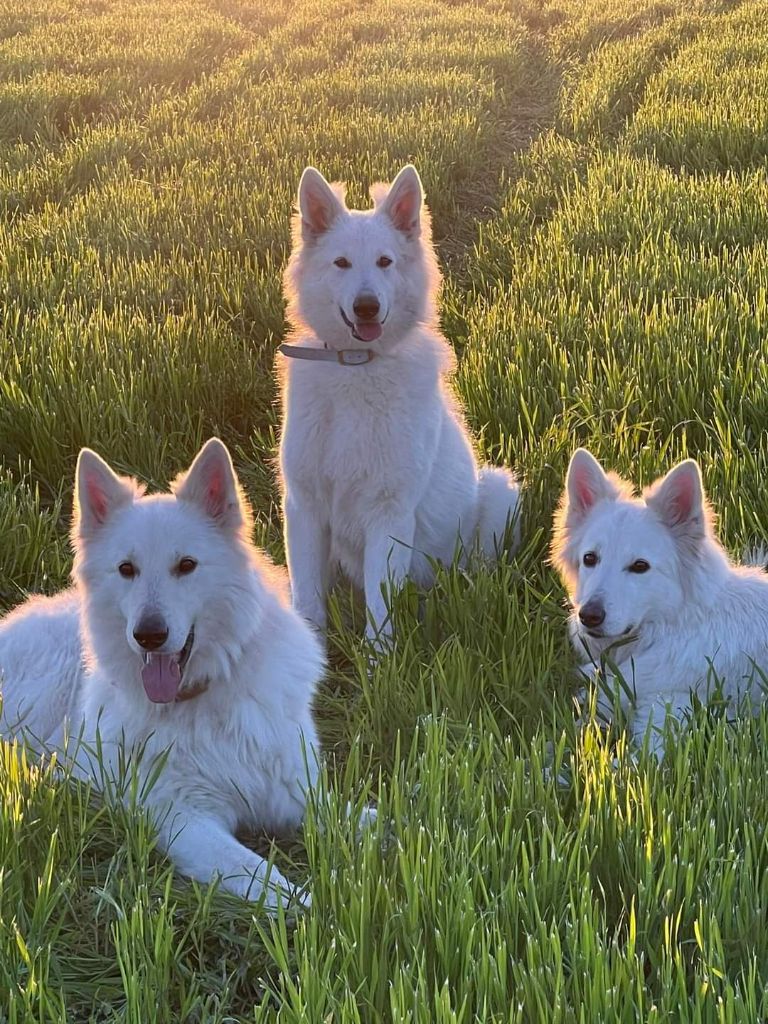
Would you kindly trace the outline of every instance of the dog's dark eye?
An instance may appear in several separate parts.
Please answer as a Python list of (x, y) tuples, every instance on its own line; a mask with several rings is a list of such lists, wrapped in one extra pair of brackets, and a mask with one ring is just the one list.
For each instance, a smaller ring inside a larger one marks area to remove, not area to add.
[(118, 571), (123, 578), (128, 579), (134, 578), (137, 573), (136, 567), (129, 561), (124, 561), (118, 565)]
[(596, 553), (592, 551), (586, 552), (583, 557), (583, 562), (584, 566), (589, 567), (593, 567), (598, 564), (599, 559)]
[(185, 557), (180, 560), (177, 567), (179, 575), (187, 575), (194, 571), (198, 564), (196, 560), (190, 557)]
[(377, 261), (377, 266), (381, 268), (385, 268), (389, 267), (392, 263), (392, 259), (386, 256), (381, 256)]
[(628, 566), (628, 571), (632, 573), (641, 574), (646, 573), (650, 568), (650, 564), (643, 559), (637, 559)]
[(350, 261), (344, 257), (340, 257), (334, 260), (334, 265), (342, 269), (350, 269), (351, 265)]

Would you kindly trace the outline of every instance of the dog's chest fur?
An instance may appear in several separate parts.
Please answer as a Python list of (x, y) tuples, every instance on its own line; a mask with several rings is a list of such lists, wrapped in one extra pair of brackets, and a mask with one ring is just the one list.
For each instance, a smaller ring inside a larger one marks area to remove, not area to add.
[(384, 501), (395, 501), (399, 495), (410, 495), (425, 483), (431, 469), (432, 452), (446, 412), (446, 397), (441, 385), (439, 362), (428, 344), (421, 353), (408, 350), (380, 357), (365, 366), (349, 367), (326, 364), (304, 363), (287, 367), (285, 424), (281, 447), (282, 470), (289, 488), (296, 487), (320, 501), (336, 522)]
[(135, 656), (128, 654), (113, 661), (108, 671), (97, 665), (84, 678), (81, 710), (87, 740), (94, 744), (97, 725), (105, 750), (110, 751), (122, 742), (142, 752), (143, 771), (162, 755), (165, 767), (150, 795), (150, 803), (181, 802), (223, 819), (232, 830), (237, 825), (280, 829), (296, 825), (303, 814), (302, 784), (308, 766), (314, 778), (313, 749), (319, 747), (310, 710), (315, 680), (322, 675), (323, 661), (315, 636), (306, 624), (266, 591), (260, 627), (250, 637), (245, 633), (239, 656), (215, 677), (216, 660), (210, 662), (212, 680), (207, 690), (188, 702), (158, 706), (148, 702), (141, 686)]

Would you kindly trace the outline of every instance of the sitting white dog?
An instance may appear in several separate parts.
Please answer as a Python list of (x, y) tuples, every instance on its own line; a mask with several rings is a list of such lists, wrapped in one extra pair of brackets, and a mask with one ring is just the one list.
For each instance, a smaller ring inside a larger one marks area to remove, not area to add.
[(285, 281), (293, 344), (280, 346), (286, 362), (282, 373), (284, 416), (280, 453), (287, 555), (294, 607), (319, 628), (326, 628), (326, 593), (337, 567), (364, 592), (369, 615), (368, 637), (388, 637), (386, 584), (400, 585), (407, 576), (424, 586), (433, 582), (433, 559), (448, 563), (477, 544), (482, 554), (493, 559), (508, 538), (518, 539), (519, 486), (505, 469), (478, 466), (462, 413), (445, 380), (454, 365), (453, 351), (438, 330), (436, 300), (440, 280), (418, 173), (407, 165), (388, 189), (380, 184), (372, 190), (375, 208), (367, 212), (346, 209), (341, 186), (330, 186), (316, 169), (307, 167), (301, 179), (292, 254)]
[(564, 495), (556, 519), (552, 556), (566, 586), (573, 608), (569, 626), (575, 647), (597, 661), (606, 654), (620, 670), (625, 682), (635, 690), (634, 735), (642, 742), (650, 726), (649, 747), (659, 750), (666, 713), (680, 715), (690, 704), (691, 691), (703, 694), (712, 682), (722, 683), (724, 695), (735, 699), (762, 697), (763, 670), (768, 670), (768, 575), (759, 568), (733, 565), (714, 534), (711, 513), (704, 494), (699, 468), (693, 460), (683, 461), (636, 499), (629, 484), (612, 474), (607, 475), (589, 452), (579, 448), (571, 458)]

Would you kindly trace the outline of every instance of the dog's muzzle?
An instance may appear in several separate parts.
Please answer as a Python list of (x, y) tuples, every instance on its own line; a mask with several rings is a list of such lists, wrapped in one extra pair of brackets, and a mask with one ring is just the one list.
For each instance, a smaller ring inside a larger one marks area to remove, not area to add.
[(194, 644), (195, 632), (192, 626), (181, 650), (173, 653), (166, 653), (155, 650), (145, 651), (143, 655), (143, 666), (141, 672), (142, 681), (147, 697), (155, 704), (167, 704), (190, 698), (203, 690), (197, 687), (195, 692), (182, 690), (184, 672)]
[(339, 311), (344, 322), (351, 332), (353, 337), (357, 340), (365, 343), (369, 343), (376, 340), (381, 336), (382, 330), (388, 316), (388, 312), (381, 320), (372, 318), (361, 319), (356, 322), (351, 321), (346, 315), (343, 308), (339, 305)]

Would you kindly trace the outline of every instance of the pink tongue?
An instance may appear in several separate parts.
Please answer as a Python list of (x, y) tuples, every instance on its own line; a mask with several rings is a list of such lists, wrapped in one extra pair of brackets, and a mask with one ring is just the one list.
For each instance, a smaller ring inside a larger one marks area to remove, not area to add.
[(142, 680), (146, 693), (150, 700), (156, 703), (166, 703), (173, 702), (176, 698), (181, 678), (181, 672), (176, 655), (150, 653), (148, 662), (141, 669)]
[(375, 322), (373, 323), (355, 323), (355, 332), (361, 340), (368, 342), (374, 341), (381, 336), (382, 328), (380, 323)]

